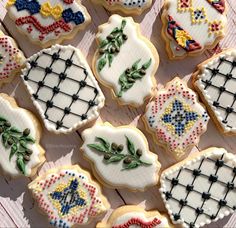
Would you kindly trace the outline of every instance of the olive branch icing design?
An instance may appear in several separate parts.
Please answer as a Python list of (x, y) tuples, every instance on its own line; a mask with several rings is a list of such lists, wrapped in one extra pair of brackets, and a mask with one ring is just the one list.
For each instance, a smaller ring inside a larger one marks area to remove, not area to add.
[(120, 50), (120, 48), (125, 42), (128, 38), (128, 36), (127, 35), (123, 33), (126, 25), (126, 20), (122, 20), (120, 29), (117, 27), (113, 29), (111, 33), (105, 38), (107, 39), (102, 40), (99, 47), (99, 51), (100, 57), (98, 63), (98, 71), (100, 72), (105, 66), (108, 62), (110, 68), (114, 58), (114, 56), (118, 54)]
[(123, 160), (123, 169), (121, 170), (128, 170), (136, 168), (140, 166), (149, 166), (153, 164), (145, 162), (140, 159), (143, 153), (141, 149), (136, 149), (134, 144), (126, 135), (127, 153), (128, 154), (122, 153), (124, 150), (124, 145), (119, 145), (114, 142), (110, 144), (107, 140), (101, 137), (96, 137), (96, 139), (101, 143), (97, 144), (88, 144), (87, 146), (91, 149), (97, 150), (96, 151), (104, 154), (104, 159), (106, 164), (114, 163), (119, 162)]
[(27, 162), (30, 161), (30, 156), (33, 152), (32, 150), (28, 148), (28, 144), (34, 144), (35, 140), (30, 136), (30, 129), (26, 128), (23, 132), (16, 128), (17, 127), (11, 126), (10, 122), (4, 118), (0, 116), (0, 132), (2, 144), (6, 149), (10, 149), (9, 160), (10, 161), (15, 154), (16, 156), (16, 164), (21, 173), (25, 175), (26, 173), (25, 167)]
[(119, 83), (121, 86), (119, 93), (118, 92), (117, 97), (122, 97), (123, 93), (130, 89), (134, 84), (135, 84), (136, 80), (140, 80), (146, 75), (146, 71), (150, 66), (152, 61), (151, 57), (148, 61), (141, 66), (139, 68), (139, 64), (141, 60), (142, 59), (140, 59), (135, 62), (134, 63), (131, 68), (126, 69), (123, 74), (119, 77)]

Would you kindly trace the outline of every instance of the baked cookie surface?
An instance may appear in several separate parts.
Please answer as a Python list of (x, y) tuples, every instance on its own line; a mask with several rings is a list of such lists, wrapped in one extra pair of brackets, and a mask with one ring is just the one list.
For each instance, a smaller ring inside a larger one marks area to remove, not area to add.
[(67, 46), (55, 45), (48, 49), (44, 49), (28, 59), (26, 68), (22, 72), (22, 78), (25, 84), (33, 102), (41, 116), (47, 129), (56, 133), (68, 133), (81, 127), (97, 118), (100, 110), (104, 105), (105, 98), (96, 81), (92, 73), (88, 64), (82, 54), (78, 49), (71, 46)]
[(61, 43), (65, 39), (73, 38), (76, 33), (80, 30), (85, 28), (90, 21), (90, 17), (85, 7), (81, 5), (80, 0), (33, 0), (29, 1), (25, 0), (8, 0), (7, 7), (9, 16), (11, 17), (15, 24), (18, 29), (28, 37), (31, 41), (44, 47), (48, 47), (56, 43)]
[(196, 90), (197, 90), (203, 101), (206, 105), (214, 121), (222, 133), (229, 134), (229, 135), (236, 134), (236, 75), (235, 77), (236, 69), (236, 50), (230, 49), (225, 51), (198, 65), (198, 69), (193, 75), (193, 84)]
[(162, 35), (166, 43), (166, 49), (168, 54), (171, 59), (183, 58), (189, 55), (194, 55), (201, 54), (205, 50), (214, 48), (224, 36), (226, 31), (227, 20), (226, 15), (226, 4), (225, 0), (219, 0), (215, 1), (209, 0), (165, 0), (164, 10), (162, 16), (163, 27), (162, 28)]

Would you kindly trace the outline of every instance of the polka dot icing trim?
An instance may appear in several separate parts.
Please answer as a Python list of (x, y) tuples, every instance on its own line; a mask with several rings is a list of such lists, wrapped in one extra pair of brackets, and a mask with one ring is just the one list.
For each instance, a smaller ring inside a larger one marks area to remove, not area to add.
[(203, 107), (198, 101), (196, 94), (192, 90), (187, 87), (186, 83), (177, 78), (176, 78), (169, 82), (164, 89), (158, 91), (154, 99), (148, 105), (144, 119), (148, 130), (150, 130), (158, 144), (162, 145), (165, 149), (171, 153), (176, 159), (180, 159), (190, 151), (192, 147), (198, 143), (200, 137), (206, 130), (209, 118), (207, 113)]

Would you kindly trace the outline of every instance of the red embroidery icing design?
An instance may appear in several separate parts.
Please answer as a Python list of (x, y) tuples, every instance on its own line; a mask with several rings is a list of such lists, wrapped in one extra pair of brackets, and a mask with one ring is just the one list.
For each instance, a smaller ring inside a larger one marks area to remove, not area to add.
[(64, 3), (69, 4), (71, 4), (75, 1), (73, 0), (64, 0)]
[(131, 219), (126, 222), (126, 223), (119, 225), (112, 226), (112, 228), (128, 228), (132, 225), (137, 225), (141, 227), (139, 228), (153, 228), (157, 225), (161, 224), (161, 220), (160, 220), (156, 218), (155, 217), (152, 221), (146, 222), (139, 218), (131, 218)]
[(3, 62), (4, 66), (4, 67), (0, 73), (0, 80), (3, 79), (9, 78), (9, 77), (11, 74), (11, 72), (20, 68), (20, 65), (14, 60), (14, 56), (16, 56), (19, 52), (20, 51), (16, 48), (12, 46), (10, 38), (6, 37), (1, 37), (0, 40), (0, 45), (5, 51), (8, 55), (9, 61), (6, 63)]
[[(60, 28), (66, 32), (67, 32), (71, 31), (71, 27), (63, 20), (65, 19), (60, 19), (60, 20), (55, 22), (50, 25), (46, 26), (41, 25), (41, 24), (35, 17), (31, 15), (31, 16), (22, 17), (18, 18), (15, 22), (17, 26), (19, 26), (27, 24), (31, 24), (42, 34), (39, 36), (44, 38), (43, 34), (48, 34), (52, 32), (53, 32), (59, 28)], [(30, 32), (29, 29), (28, 32)]]

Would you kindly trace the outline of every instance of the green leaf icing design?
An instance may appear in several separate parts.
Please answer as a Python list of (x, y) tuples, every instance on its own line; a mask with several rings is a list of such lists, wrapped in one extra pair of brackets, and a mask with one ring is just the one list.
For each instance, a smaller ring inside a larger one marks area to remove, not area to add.
[(122, 97), (123, 93), (130, 89), (134, 84), (137, 81), (135, 80), (140, 80), (146, 75), (146, 71), (150, 66), (152, 61), (151, 57), (148, 61), (141, 66), (139, 68), (139, 64), (141, 60), (142, 59), (140, 59), (135, 62), (134, 63), (131, 68), (126, 69), (123, 73), (119, 78), (119, 83), (121, 87), (119, 92), (117, 95), (117, 97)]
[(100, 43), (99, 50), (99, 54), (100, 56), (98, 62), (98, 70), (99, 72), (106, 66), (104, 65), (108, 64), (110, 68), (115, 56), (119, 53), (121, 47), (125, 42), (128, 38), (126, 34), (122, 33), (125, 31), (123, 31), (126, 25), (126, 20), (122, 20), (122, 22), (120, 28), (117, 27), (113, 29), (113, 31), (107, 36), (105, 40), (102, 40)]
[(124, 145), (118, 145), (115, 143), (110, 143), (105, 139), (101, 137), (96, 137), (96, 138), (99, 143), (89, 144), (87, 144), (88, 147), (98, 152), (103, 154), (105, 163), (107, 164), (121, 162), (119, 161), (123, 161), (123, 169), (121, 170), (128, 170), (132, 169), (137, 168), (140, 166), (149, 166), (153, 164), (145, 162), (140, 159), (142, 155), (142, 151), (141, 149), (137, 149), (135, 148), (135, 144), (131, 141), (129, 137), (125, 136), (126, 137), (126, 141), (127, 153), (123, 153), (124, 149)]
[(15, 157), (16, 155), (16, 164), (21, 173), (25, 175), (26, 173), (25, 167), (27, 162), (30, 160), (30, 155), (33, 153), (31, 149), (28, 148), (28, 144), (33, 144), (35, 143), (35, 139), (33, 139), (30, 135), (30, 129), (26, 128), (23, 132), (13, 126), (11, 126), (11, 124), (8, 120), (3, 117), (0, 116), (0, 131), (1, 141), (3, 145), (6, 149), (10, 149), (9, 160), (10, 160), (10, 162), (14, 155)]

